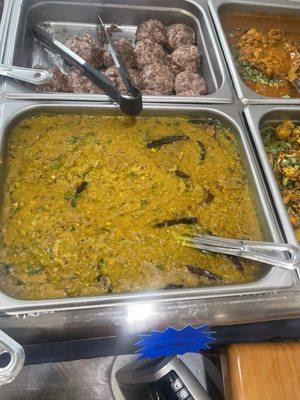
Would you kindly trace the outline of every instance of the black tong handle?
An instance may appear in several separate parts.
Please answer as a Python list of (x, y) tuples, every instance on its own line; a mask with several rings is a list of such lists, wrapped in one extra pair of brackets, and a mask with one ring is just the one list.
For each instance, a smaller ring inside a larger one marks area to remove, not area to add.
[[(46, 29), (36, 25), (33, 29), (33, 33), (36, 39), (45, 47), (51, 51), (59, 55), (66, 61), (80, 70), (92, 81), (98, 86), (103, 89), (110, 98), (116, 101), (122, 111), (128, 115), (138, 115), (142, 110), (142, 97), (141, 93), (131, 82), (130, 78), (125, 84), (127, 88), (132, 95), (132, 97), (124, 96), (114, 87), (106, 76), (89, 64), (75, 53), (69, 49), (64, 44), (53, 38), (52, 34)], [(120, 65), (120, 69), (121, 77), (124, 73), (128, 77), (127, 70)]]
[(134, 85), (130, 76), (126, 68), (118, 54), (115, 49), (113, 41), (107, 31), (99, 13), (97, 19), (98, 27), (102, 33), (108, 45), (111, 55), (116, 66), (119, 70), (122, 80), (126, 88), (131, 95), (135, 103), (135, 107), (141, 111), (142, 111), (142, 95), (140, 90)]

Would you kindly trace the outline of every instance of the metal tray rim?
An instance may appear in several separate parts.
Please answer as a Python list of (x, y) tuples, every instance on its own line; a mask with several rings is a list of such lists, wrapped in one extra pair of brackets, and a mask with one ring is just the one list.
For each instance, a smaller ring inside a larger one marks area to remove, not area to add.
[(13, 2), (10, 0), (4, 0), (3, 6), (3, 10), (1, 19), (0, 30), (0, 39), (1, 37), (0, 46), (0, 59), (2, 63), (5, 47), (8, 31)]
[(261, 1), (249, 0), (208, 0), (208, 6), (210, 10), (221, 45), (236, 92), (239, 99), (244, 105), (253, 104), (282, 104), (293, 105), (300, 104), (300, 98), (284, 98), (263, 96), (250, 89), (243, 81), (240, 77), (233, 59), (221, 21), (219, 17), (219, 8), (226, 4), (246, 4), (261, 6), (278, 7), (282, 7), (293, 10), (294, 9), (300, 10), (300, 4), (294, 4), (287, 0), (265, 0)]
[[(231, 296), (281, 290), (292, 287), (295, 283), (295, 275), (290, 271), (271, 268), (267, 274), (253, 283), (215, 287), (209, 287), (173, 290), (165, 292), (160, 291), (154, 292), (133, 293), (116, 295), (72, 298), (45, 300), (32, 300), (28, 301), (15, 299), (0, 292), (0, 311), (7, 313), (23, 313), (27, 311), (69, 309), (80, 308), (103, 307), (110, 305), (118, 305), (134, 301), (145, 301), (149, 300), (159, 302), (182, 299)], [(250, 151), (246, 161), (251, 168), (254, 183), (258, 191), (259, 200), (262, 206), (262, 210), (268, 220), (272, 221), (271, 233), (274, 241), (283, 241), (275, 217), (257, 164), (238, 112), (233, 106), (228, 105), (224, 106), (212, 105), (203, 107), (186, 105), (177, 106), (147, 104), (144, 109), (149, 110), (181, 111), (208, 112), (212, 112), (228, 121), (241, 135), (242, 145)], [(9, 124), (19, 116), (31, 110), (54, 109), (58, 107), (85, 109), (113, 110), (118, 108), (110, 103), (97, 105), (93, 103), (45, 102), (41, 103), (31, 102), (7, 102), (2, 105), (1, 130), (3, 134)]]

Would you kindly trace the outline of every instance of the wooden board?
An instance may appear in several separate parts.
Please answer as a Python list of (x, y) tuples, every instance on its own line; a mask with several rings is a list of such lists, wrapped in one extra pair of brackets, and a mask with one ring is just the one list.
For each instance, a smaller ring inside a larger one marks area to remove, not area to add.
[(238, 344), (229, 346), (223, 351), (222, 358), (222, 364), (223, 378), (226, 396), (226, 400), (295, 400), (300, 399), (300, 343), (265, 343), (261, 344)]

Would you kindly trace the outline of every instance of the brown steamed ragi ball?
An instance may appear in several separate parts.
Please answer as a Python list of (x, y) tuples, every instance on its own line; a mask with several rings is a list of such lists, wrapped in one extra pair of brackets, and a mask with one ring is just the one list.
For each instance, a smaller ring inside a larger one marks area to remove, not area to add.
[(143, 40), (138, 42), (135, 47), (134, 52), (136, 60), (137, 66), (141, 69), (150, 64), (158, 63), (162, 64), (166, 63), (167, 58), (167, 54), (161, 45), (157, 43), (155, 43), (148, 39)]
[(176, 75), (180, 72), (186, 71), (197, 72), (200, 66), (200, 55), (197, 47), (193, 45), (185, 45), (176, 49), (172, 53), (168, 58), (168, 62), (174, 74)]
[(186, 45), (194, 45), (196, 42), (195, 32), (192, 28), (185, 24), (177, 23), (171, 25), (166, 28), (166, 33), (167, 45), (170, 50), (174, 50), (178, 48), (179, 47)]
[(126, 87), (125, 86), (120, 75), (118, 68), (114, 66), (110, 67), (104, 72), (104, 74), (109, 80), (110, 80), (112, 84), (120, 93), (125, 94), (127, 93)]
[(136, 36), (136, 41), (138, 42), (146, 39), (159, 44), (163, 46), (166, 44), (166, 34), (165, 27), (160, 21), (151, 19), (144, 22), (137, 27)]
[(203, 77), (197, 74), (190, 71), (179, 72), (175, 78), (175, 91), (177, 95), (182, 96), (198, 96), (203, 95), (207, 93), (206, 83)]
[(105, 92), (100, 87), (95, 84), (79, 70), (74, 68), (68, 73), (67, 77), (67, 81), (70, 93), (79, 93), (98, 94), (102, 94)]
[(144, 87), (144, 83), (142, 79), (141, 74), (139, 70), (135, 68), (130, 68), (129, 67), (128, 72), (131, 78), (132, 82), (138, 89), (142, 90)]
[(141, 75), (145, 86), (145, 91), (144, 89), (143, 94), (152, 95), (169, 95), (173, 93), (174, 87), (174, 76), (170, 68), (166, 65), (158, 63), (154, 63), (146, 66), (142, 71)]
[(112, 35), (120, 32), (122, 32), (122, 28), (121, 30), (117, 25), (113, 24), (111, 24), (106, 30), (109, 35), (110, 36), (114, 36)]
[(71, 38), (66, 41), (65, 45), (74, 52), (82, 58), (89, 64), (96, 68), (100, 68), (103, 64), (103, 50), (99, 46), (94, 38), (88, 33), (81, 36), (77, 35), (72, 36)]
[[(122, 28), (121, 30), (117, 25), (113, 24), (110, 25), (110, 26), (106, 28), (106, 33), (111, 37), (114, 35), (120, 33), (118, 32), (122, 32)], [(101, 29), (97, 29), (97, 36), (101, 43), (106, 43), (107, 39), (106, 38), (105, 32)]]
[(45, 84), (36, 86), (37, 85), (30, 85), (31, 88), (33, 88), (38, 91), (43, 92), (68, 92), (69, 90), (67, 82), (67, 75), (61, 72), (58, 67), (49, 67), (41, 65), (34, 65), (34, 67), (33, 68), (46, 70), (53, 74), (53, 76), (51, 80)]
[[(104, 74), (111, 82), (114, 87), (122, 94), (128, 94), (126, 87), (122, 79), (119, 71), (117, 67), (112, 66), (107, 69), (104, 73)], [(128, 68), (127, 71), (129, 74), (131, 78), (133, 83), (138, 89), (142, 90), (144, 85), (139, 72), (137, 69)]]
[[(133, 47), (130, 41), (124, 38), (115, 41), (114, 44), (115, 49), (121, 60), (126, 67), (132, 68), (136, 66), (136, 62)], [(104, 47), (103, 62), (105, 66), (107, 68), (115, 65), (107, 44)]]

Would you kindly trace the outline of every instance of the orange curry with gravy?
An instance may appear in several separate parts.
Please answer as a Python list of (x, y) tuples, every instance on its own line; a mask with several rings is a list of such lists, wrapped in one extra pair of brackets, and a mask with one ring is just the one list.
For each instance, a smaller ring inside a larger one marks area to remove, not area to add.
[(299, 17), (280, 15), (240, 13), (224, 12), (221, 16), (221, 21), (233, 54), (237, 68), (243, 80), (251, 89), (260, 94), (266, 96), (277, 97), (298, 98), (300, 95), (291, 82), (295, 79), (300, 76), (300, 21)]

